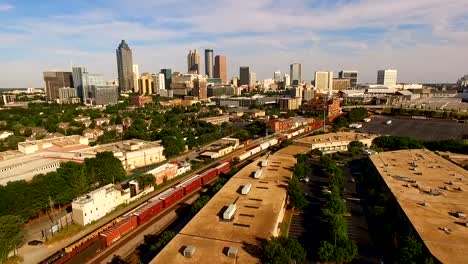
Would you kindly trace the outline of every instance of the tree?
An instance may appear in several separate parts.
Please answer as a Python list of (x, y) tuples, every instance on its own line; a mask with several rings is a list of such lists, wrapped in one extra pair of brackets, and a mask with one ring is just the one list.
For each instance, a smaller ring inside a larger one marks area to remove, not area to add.
[(292, 141), (288, 139), (289, 140), (283, 140), (285, 141), (281, 142), (280, 147), (283, 148), (284, 148), (291, 145), (292, 143)]
[(150, 250), (154, 252), (158, 252), (173, 239), (176, 235), (176, 233), (172, 231), (164, 231), (158, 238), (158, 242), (152, 245), (151, 244)]
[(404, 238), (399, 249), (399, 251), (397, 255), (397, 263), (419, 263), (423, 261), (424, 260), (423, 247), (422, 243), (416, 238), (415, 237), (410, 235)]
[(262, 262), (268, 264), (298, 263), (304, 263), (306, 256), (306, 252), (297, 240), (281, 236), (282, 237), (273, 237), (266, 241), (262, 245), (262, 250), (263, 254), (262, 258)]
[(349, 113), (348, 116), (348, 120), (351, 122), (361, 121), (369, 116), (368, 115), (366, 108), (352, 108)]
[(308, 202), (304, 195), (302, 188), (299, 181), (297, 177), (293, 175), (292, 179), (289, 181), (288, 192), (292, 206), (301, 209), (307, 206)]
[(0, 261), (2, 262), (8, 258), (8, 254), (13, 250), (20, 244), (22, 243), (23, 239), (23, 232), (21, 226), (23, 223), (22, 219), (17, 216), (9, 215), (4, 216), (0, 216)]
[(154, 176), (150, 174), (141, 174), (136, 177), (136, 179), (140, 188), (145, 189), (143, 188), (149, 187), (156, 184), (156, 180)]
[(110, 264), (127, 264), (130, 263), (126, 261), (121, 257), (117, 255), (114, 255), (109, 263)]
[(119, 182), (125, 175), (125, 171), (120, 160), (114, 157), (112, 152), (107, 151), (103, 152), (97, 153), (95, 158), (93, 159), (86, 158), (85, 161), (86, 170), (89, 176), (93, 183), (97, 183), (101, 186), (106, 185), (104, 184)]
[(210, 200), (210, 196), (206, 195), (202, 195), (192, 204), (191, 209), (191, 213), (194, 215), (204, 207), (208, 202)]

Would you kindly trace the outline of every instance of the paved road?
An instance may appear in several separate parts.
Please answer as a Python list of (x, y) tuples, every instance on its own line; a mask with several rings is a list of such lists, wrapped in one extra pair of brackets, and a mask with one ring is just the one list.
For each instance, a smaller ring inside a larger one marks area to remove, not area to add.
[[(428, 119), (422, 120), (391, 116), (374, 116), (373, 120), (368, 123), (363, 123), (363, 128), (356, 130), (360, 132), (375, 133), (385, 135), (410, 136), (417, 139), (431, 141), (453, 139), (462, 139), (464, 135), (468, 135), (468, 123), (460, 123), (454, 120), (440, 119)], [(389, 126), (384, 123), (388, 120), (393, 120)]]

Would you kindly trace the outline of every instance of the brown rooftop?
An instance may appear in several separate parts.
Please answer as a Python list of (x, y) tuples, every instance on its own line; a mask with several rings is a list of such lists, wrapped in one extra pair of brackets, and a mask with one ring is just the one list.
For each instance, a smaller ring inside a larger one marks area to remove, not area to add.
[(466, 263), (468, 252), (468, 227), (462, 225), (468, 221), (462, 214), (457, 216), (459, 212), (466, 215), (468, 211), (468, 172), (462, 168), (427, 150), (402, 150), (381, 153), (370, 156), (372, 161), (409, 220), (433, 256), (443, 263)]
[[(294, 155), (307, 152), (307, 148), (295, 146), (289, 146), (281, 153), (276, 153), (268, 157), (268, 166), (264, 168), (262, 177), (255, 180), (252, 176), (259, 168), (258, 163), (267, 157), (263, 157), (246, 166), (230, 179), (226, 184), (209, 202), (150, 263), (157, 263), (259, 263), (259, 245), (260, 240), (269, 238), (273, 235), (277, 235), (279, 226), (282, 220), (286, 201), (287, 184), (292, 174), (292, 169), (296, 161)], [(232, 221), (222, 221), (222, 213), (231, 204), (236, 204), (237, 210)], [(181, 252), (185, 246), (194, 246), (197, 250), (191, 258), (184, 257)], [(234, 247), (238, 249), (237, 258), (228, 257), (226, 253), (229, 247)], [(250, 192), (246, 195), (240, 194), (240, 190), (248, 183), (252, 184)]]

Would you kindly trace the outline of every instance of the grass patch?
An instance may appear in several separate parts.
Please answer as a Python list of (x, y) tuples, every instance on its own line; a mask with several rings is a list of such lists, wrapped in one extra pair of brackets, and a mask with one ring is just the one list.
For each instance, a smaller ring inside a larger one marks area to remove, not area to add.
[(72, 236), (76, 234), (81, 231), (84, 227), (75, 223), (69, 225), (62, 229), (58, 232), (54, 234), (54, 236), (49, 238), (45, 243), (46, 245), (49, 244), (59, 241)]
[(292, 219), (293, 210), (286, 210), (285, 214), (283, 218), (283, 220), (280, 224), (280, 235), (286, 237), (288, 236), (289, 226)]

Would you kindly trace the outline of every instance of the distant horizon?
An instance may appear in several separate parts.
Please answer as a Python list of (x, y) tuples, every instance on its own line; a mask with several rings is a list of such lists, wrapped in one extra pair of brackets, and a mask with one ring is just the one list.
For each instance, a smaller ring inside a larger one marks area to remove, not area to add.
[[(302, 76), (307, 80), (312, 80), (315, 71), (339, 71), (344, 69), (359, 70), (359, 83), (375, 83), (378, 70), (390, 68), (398, 70), (398, 81), (406, 83), (454, 83), (468, 71), (464, 54), (468, 54), (468, 0), (448, 0), (442, 3), (435, 0), (394, 1), (366, 0), (341, 1), (333, 0), (315, 0), (311, 1), (291, 0), (261, 0), (255, 1), (241, 0), (234, 2), (227, 0), (194, 2), (183, 0), (160, 1), (138, 0), (93, 1), (89, 0), (76, 1), (32, 3), (25, 1), (4, 0), (0, 5), (0, 50), (1, 87), (43, 87), (42, 71), (58, 69), (71, 71), (71, 64), (85, 66), (90, 73), (102, 74), (108, 80), (117, 79), (116, 49), (121, 40), (125, 39), (133, 52), (133, 63), (139, 65), (140, 72), (158, 72), (163, 68), (170, 68), (174, 71), (187, 72), (186, 57), (189, 50), (198, 49), (202, 55), (204, 48), (213, 50), (213, 54), (227, 56), (227, 78), (239, 75), (239, 66), (249, 66), (259, 80), (272, 78), (275, 71), (280, 70), (282, 74), (289, 73), (289, 65), (294, 62), (302, 63)], [(205, 69), (203, 55), (201, 68)]]

